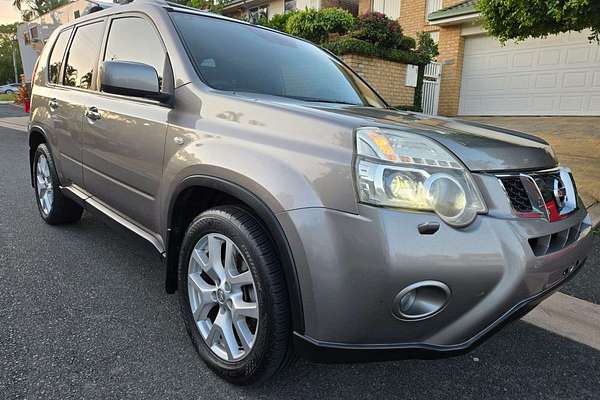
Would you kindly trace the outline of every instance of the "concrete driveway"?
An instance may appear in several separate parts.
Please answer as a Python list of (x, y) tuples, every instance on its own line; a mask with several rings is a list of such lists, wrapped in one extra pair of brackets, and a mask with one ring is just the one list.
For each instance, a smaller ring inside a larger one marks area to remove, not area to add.
[(600, 117), (462, 117), (462, 119), (477, 121), (492, 125), (500, 126), (540, 136), (553, 146), (561, 164), (568, 166), (572, 169), (581, 196), (588, 207), (595, 202), (600, 201)]

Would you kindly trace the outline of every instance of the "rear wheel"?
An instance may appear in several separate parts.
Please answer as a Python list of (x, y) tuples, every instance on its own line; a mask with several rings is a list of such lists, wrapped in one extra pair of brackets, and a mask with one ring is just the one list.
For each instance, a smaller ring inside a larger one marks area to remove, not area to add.
[(57, 172), (50, 152), (46, 144), (40, 144), (36, 150), (33, 167), (35, 195), (36, 195), (36, 202), (41, 216), (47, 223), (53, 225), (71, 223), (79, 220), (83, 212), (83, 208), (70, 199), (65, 197), (60, 191), (60, 187)]
[(256, 218), (246, 211), (238, 207), (229, 206), (212, 209), (201, 214), (192, 222), (185, 235), (180, 255), (179, 272), (179, 294), (181, 311), (189, 334), (198, 353), (211, 369), (230, 382), (242, 385), (252, 384), (268, 378), (284, 366), (290, 358), (290, 318), (287, 294), (281, 269), (270, 239)]

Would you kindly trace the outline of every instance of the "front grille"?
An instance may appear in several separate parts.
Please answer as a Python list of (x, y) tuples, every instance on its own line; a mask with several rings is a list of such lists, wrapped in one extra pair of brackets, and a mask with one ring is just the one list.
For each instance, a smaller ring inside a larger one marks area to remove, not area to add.
[(528, 213), (533, 211), (533, 209), (526, 190), (521, 180), (520, 176), (516, 175), (517, 176), (509, 176), (499, 177), (507, 193), (512, 207), (516, 212), (523, 213)]
[[(546, 214), (545, 217), (551, 217), (550, 221), (561, 219), (563, 215), (567, 214), (575, 210), (577, 206), (576, 199), (576, 191), (572, 177), (570, 173), (563, 169), (522, 174), (499, 175), (498, 178), (501, 182), (508, 196), (511, 206), (515, 213), (523, 217), (531, 218)], [(567, 190), (565, 186), (569, 187), (570, 195), (566, 199), (566, 204), (559, 204), (555, 196), (555, 190)]]
[(587, 231), (591, 226), (584, 222), (578, 224), (564, 230), (551, 234), (529, 239), (529, 243), (534, 254), (538, 257), (552, 253), (562, 249), (568, 246), (574, 242), (580, 237), (582, 233)]
[(554, 183), (556, 178), (559, 177), (559, 172), (554, 172), (556, 173), (552, 173), (536, 175), (534, 178), (537, 184), (545, 203), (546, 202), (554, 200)]

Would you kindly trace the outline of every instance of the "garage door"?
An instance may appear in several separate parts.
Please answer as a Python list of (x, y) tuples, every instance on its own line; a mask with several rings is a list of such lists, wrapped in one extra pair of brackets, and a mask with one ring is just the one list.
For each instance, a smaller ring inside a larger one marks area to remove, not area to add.
[(563, 34), (543, 39), (530, 39), (519, 44), (511, 43), (501, 46), (495, 39), (485, 36), (466, 37), (465, 44), (463, 71), (459, 113), (463, 115), (600, 115), (600, 46), (587, 40), (588, 35), (584, 32)]

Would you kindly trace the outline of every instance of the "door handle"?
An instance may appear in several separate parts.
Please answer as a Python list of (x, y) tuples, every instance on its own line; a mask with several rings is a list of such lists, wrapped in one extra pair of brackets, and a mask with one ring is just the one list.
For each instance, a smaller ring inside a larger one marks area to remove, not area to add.
[(49, 107), (52, 111), (56, 110), (58, 107), (58, 103), (56, 99), (54, 98), (48, 101), (50, 102), (48, 103)]
[(88, 107), (85, 112), (85, 116), (89, 119), (93, 121), (96, 121), (101, 119), (101, 114), (97, 108), (95, 107)]

